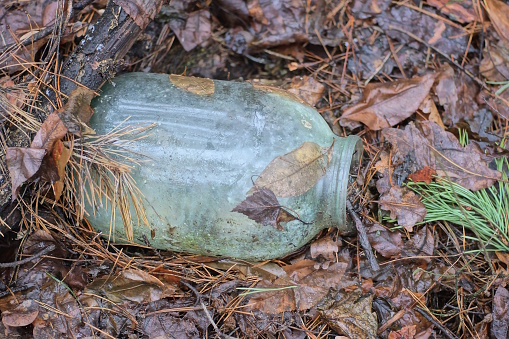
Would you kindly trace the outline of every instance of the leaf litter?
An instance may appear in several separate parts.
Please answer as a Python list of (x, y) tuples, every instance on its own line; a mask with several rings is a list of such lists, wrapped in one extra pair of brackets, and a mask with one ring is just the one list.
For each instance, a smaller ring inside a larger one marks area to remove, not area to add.
[[(63, 203), (50, 210), (42, 199), (18, 198), (25, 226), (5, 252), (7, 261), (15, 261), (20, 239), (23, 257), (36, 260), (20, 265), (16, 275), (12, 267), (2, 268), (1, 331), (8, 336), (58, 337), (129, 336), (201, 338), (214, 335), (213, 321), (224, 334), (245, 338), (272, 336), (321, 338), (331, 336), (402, 338), (450, 337), (447, 327), (458, 337), (505, 337), (507, 333), (507, 260), (502, 252), (486, 258), (457, 225), (442, 222), (419, 225), (423, 211), (417, 195), (407, 192), (406, 181), (433, 182), (437, 177), (448, 178), (473, 191), (490, 186), (501, 178), (490, 162), (505, 151), (501, 141), (507, 129), (507, 51), (506, 2), (495, 0), (474, 3), (429, 1), (416, 8), (413, 4), (384, 1), (308, 1), (304, 6), (291, 1), (230, 1), (197, 4), (192, 1), (170, 1), (168, 21), (161, 17), (127, 57), (133, 71), (157, 69), (167, 73), (203, 75), (227, 79), (270, 79), (283, 86), (294, 79), (288, 88), (321, 111), (330, 123), (339, 118), (341, 125), (332, 126), (338, 135), (357, 134), (363, 137), (368, 162), (350, 188), (366, 225), (368, 238), (383, 269), (373, 274), (355, 237), (325, 231), (310, 246), (289, 257), (265, 263), (230, 262), (214, 258), (158, 253), (150, 248), (135, 248), (105, 243), (85, 226), (60, 217), (67, 214), (66, 182), (62, 180), (72, 148), (71, 138), (93, 134), (86, 124), (91, 113), (86, 103), (91, 93), (71, 94), (69, 110), (59, 110), (46, 124), (36, 123), (30, 147), (8, 139), (12, 154), (9, 162), (14, 192), (26, 181), (53, 182), (54, 196)], [(2, 79), (2, 103), (10, 104), (2, 114), (8, 133), (13, 121), (21, 121), (12, 108), (28, 110), (29, 100), (44, 80), (41, 69), (54, 74), (51, 63), (29, 64), (44, 54), (40, 48), (55, 41), (50, 34), (38, 39), (36, 33), (58, 22), (56, 2), (22, 3), (0, 9), (6, 34), (0, 48), (14, 48), (0, 58), (8, 79)], [(278, 227), (284, 218), (297, 217), (278, 203), (279, 194), (302, 194), (319, 181), (328, 165), (328, 148), (309, 147), (316, 161), (295, 162), (302, 154), (289, 153), (257, 183), (243, 203), (244, 212), (265, 225)], [(80, 38), (80, 32), (101, 13), (103, 5), (97, 2), (71, 18), (60, 42), (61, 46)], [(293, 172), (276, 171), (288, 159), (298, 171), (311, 176), (309, 183), (295, 183)], [(37, 254), (50, 245), (56, 248), (37, 259)], [(29, 85), (21, 91), (11, 86), (26, 81)], [(237, 287), (258, 289), (247, 296)], [(469, 143), (458, 140), (467, 129)], [(8, 212), (1, 211), (2, 220), (13, 219)], [(196, 288), (190, 291), (181, 281)], [(160, 62), (169, 54), (170, 62)], [(483, 6), (487, 17), (478, 11)], [(68, 131), (59, 133), (62, 124)]]

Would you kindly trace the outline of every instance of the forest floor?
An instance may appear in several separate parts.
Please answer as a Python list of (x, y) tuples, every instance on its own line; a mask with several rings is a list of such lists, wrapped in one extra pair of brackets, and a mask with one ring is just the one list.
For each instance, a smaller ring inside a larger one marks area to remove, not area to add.
[[(244, 81), (286, 89), (316, 108), (338, 136), (358, 135), (363, 140), (364, 154), (353, 200), (379, 267), (375, 272), (357, 236), (341, 236), (336, 229), (325, 230), (301, 250), (284, 258), (258, 263), (159, 251), (148, 246), (126, 246), (107, 242), (83, 222), (76, 220), (72, 196), (72, 138), (66, 129), (37, 145), (40, 136), (54, 133), (43, 109), (35, 107), (50, 79), (104, 11), (105, 1), (87, 1), (68, 21), (66, 29), (56, 41), (54, 33), (36, 35), (54, 24), (72, 1), (5, 1), (0, 10), (0, 111), (2, 119), (2, 168), (0, 198), (3, 202), (18, 194), (1, 212), (3, 234), (0, 263), (0, 332), (7, 338), (203, 338), (207, 337), (242, 338), (508, 338), (509, 328), (509, 192), (505, 141), (509, 126), (509, 3), (499, 0), (446, 1), (334, 0), (295, 1), (229, 0), (213, 1), (175, 0), (164, 6), (126, 55), (118, 73), (143, 72), (178, 74), (224, 80)], [(29, 157), (50, 154), (54, 162), (32, 169), (33, 162), (16, 162), (16, 157)], [(20, 125), (33, 133), (20, 133)], [(54, 183), (50, 195), (47, 182)]]

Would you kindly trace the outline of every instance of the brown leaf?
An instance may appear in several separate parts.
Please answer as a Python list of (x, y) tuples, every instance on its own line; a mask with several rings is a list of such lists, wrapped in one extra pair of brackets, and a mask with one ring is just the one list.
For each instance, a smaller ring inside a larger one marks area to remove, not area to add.
[(474, 113), (477, 108), (475, 101), (475, 99), (478, 93), (478, 86), (462, 73), (456, 75), (454, 70), (450, 65), (446, 64), (442, 68), (437, 78), (435, 90), (437, 96), (439, 100), (439, 105), (444, 106), (443, 119), (447, 125), (451, 125), (455, 124), (462, 120), (470, 120), (474, 117)]
[(182, 89), (193, 93), (199, 95), (210, 95), (214, 94), (215, 89), (215, 85), (213, 80), (205, 78), (194, 77), (190, 77), (171, 74), (169, 77), (171, 83), (177, 87)]
[(402, 250), (403, 244), (402, 238), (400, 233), (396, 231), (392, 232), (389, 231), (377, 223), (369, 227), (367, 234), (368, 239), (372, 247), (381, 255), (386, 258), (391, 258), (399, 256)]
[(279, 230), (284, 230), (280, 223), (282, 222), (286, 222), (298, 219), (298, 218), (287, 212), (279, 203), (274, 193), (270, 189), (264, 188), (260, 188), (244, 200), (233, 209), (232, 212), (236, 212), (244, 214), (249, 218), (263, 225), (271, 226)]
[(367, 126), (372, 130), (378, 130), (395, 125), (409, 117), (417, 110), (422, 102), (428, 94), (435, 79), (435, 74), (427, 74), (427, 75), (410, 79), (399, 80), (389, 83), (370, 83), (365, 87), (362, 98), (358, 103), (344, 111), (340, 120), (341, 125), (353, 128), (360, 125), (356, 122), (361, 122)]
[(82, 87), (78, 87), (72, 91), (66, 104), (57, 112), (64, 125), (68, 130), (70, 132), (79, 136), (83, 134), (95, 134), (87, 124), (89, 123), (90, 119), (93, 114), (93, 110), (90, 105), (92, 99), (94, 98), (95, 94), (92, 90)]
[(491, 44), (483, 50), (483, 57), (480, 66), (480, 71), (483, 76), (487, 78), (487, 80), (499, 82), (505, 81), (509, 80), (509, 44), (504, 44), (501, 40), (496, 44)]
[(418, 261), (423, 261), (429, 263), (431, 260), (430, 256), (432, 256), (434, 251), (434, 246), (435, 240), (433, 235), (427, 227), (423, 227), (417, 232), (413, 236), (411, 240), (406, 243), (404, 248), (402, 252), (404, 257), (418, 257)]
[(493, 298), (493, 321), (491, 325), (491, 333), (493, 338), (500, 339), (506, 339), (509, 333), (509, 292), (505, 287), (499, 286)]
[(377, 332), (378, 326), (376, 314), (371, 309), (374, 296), (373, 294), (364, 297), (358, 292), (340, 292), (335, 296), (328, 295), (318, 307), (320, 314), (326, 321), (329, 326), (338, 333), (344, 334), (350, 338), (368, 338), (373, 339), (377, 338)]
[(436, 171), (428, 166), (426, 166), (421, 169), (409, 175), (408, 178), (415, 182), (424, 182), (428, 184), (432, 183), (433, 176), (437, 175)]
[(110, 275), (96, 279), (86, 287), (86, 291), (97, 294), (104, 295), (111, 301), (116, 303), (128, 300), (140, 303), (152, 302), (171, 295), (175, 290), (164, 284), (158, 279), (146, 272), (140, 270), (128, 269), (118, 274), (112, 276)]
[(476, 13), (471, 3), (463, 2), (453, 2), (446, 0), (427, 0), (427, 4), (434, 7), (438, 9), (443, 13), (449, 16), (451, 19), (461, 23), (467, 23), (478, 20), (477, 19)]
[(509, 5), (503, 1), (497, 0), (486, 0), (486, 8), (491, 21), (495, 29), (499, 35), (504, 40), (506, 44), (509, 44), (509, 19), (508, 21)]
[(406, 326), (397, 331), (391, 331), (389, 334), (388, 339), (414, 339), (416, 334), (416, 325), (412, 325), (410, 326)]
[(176, 35), (182, 46), (187, 52), (207, 41), (211, 34), (210, 11), (203, 9), (190, 13), (185, 21), (179, 18), (170, 20), (170, 27)]
[(312, 77), (306, 76), (301, 77), (297, 76), (292, 79), (292, 81), (286, 89), (287, 91), (296, 95), (303, 99), (306, 103), (312, 106), (315, 106), (323, 96), (326, 87)]
[(393, 219), (397, 219), (399, 225), (404, 226), (408, 231), (412, 231), (414, 225), (418, 222), (423, 221), (426, 214), (426, 209), (420, 200), (419, 196), (412, 191), (398, 186), (393, 186), (388, 193), (382, 195), (380, 199), (380, 208), (391, 211), (390, 217)]
[(64, 187), (65, 168), (71, 156), (71, 151), (63, 145), (62, 141), (58, 140), (55, 145), (52, 152), (52, 158), (56, 166), (58, 176), (58, 180), (53, 182), (53, 189), (55, 197), (55, 201), (59, 199)]
[(385, 129), (381, 132), (393, 148), (392, 163), (400, 164), (409, 174), (427, 166), (435, 170), (438, 177), (446, 177), (463, 186), (474, 191), (491, 186), (496, 181), (501, 179), (501, 172), (491, 169), (487, 164), (492, 160), (485, 155), (476, 143), (470, 143), (465, 147), (461, 146), (456, 137), (452, 134), (443, 130), (435, 123), (424, 121), (417, 125), (410, 123), (404, 130), (396, 129)]
[(45, 151), (50, 152), (56, 140), (58, 140), (65, 136), (67, 132), (67, 129), (60, 118), (57, 113), (51, 113), (46, 119), (41, 126), (39, 130), (36, 134), (31, 144), (31, 148), (42, 149), (47, 150)]
[(254, 184), (254, 189), (259, 188), (269, 188), (276, 196), (285, 198), (300, 195), (306, 192), (314, 186), (325, 173), (331, 159), (334, 143), (328, 148), (324, 148), (313, 142), (305, 142), (298, 148), (282, 156), (277, 157), (269, 163), (256, 180)]
[(310, 248), (310, 253), (312, 258), (315, 259), (320, 255), (327, 260), (335, 260), (336, 254), (339, 250), (340, 242), (339, 240), (335, 241), (329, 236), (325, 236), (311, 243)]
[(114, 2), (124, 10), (134, 21), (142, 30), (151, 22), (159, 12), (163, 2), (159, 2), (150, 0), (115, 0)]
[(352, 285), (352, 281), (344, 276), (349, 263), (341, 262), (334, 263), (326, 268), (315, 268), (316, 261), (310, 260), (301, 260), (294, 264), (283, 267), (285, 274), (280, 276), (272, 282), (264, 280), (257, 285), (256, 288), (278, 288), (292, 286), (297, 287), (273, 291), (269, 291), (255, 294), (250, 301), (251, 307), (268, 314), (275, 314), (289, 311), (310, 309), (326, 296), (331, 287), (336, 288)]
[(37, 303), (32, 300), (24, 300), (23, 302), (11, 310), (7, 310), (2, 312), (2, 321), (5, 326), (16, 327), (28, 326), (28, 325), (32, 324), (37, 317), (39, 313), (39, 307)]
[(38, 149), (15, 147), (8, 147), (6, 154), (6, 163), (11, 177), (12, 187), (12, 200), (16, 199), (20, 186), (35, 175), (39, 169), (46, 152), (44, 149)]

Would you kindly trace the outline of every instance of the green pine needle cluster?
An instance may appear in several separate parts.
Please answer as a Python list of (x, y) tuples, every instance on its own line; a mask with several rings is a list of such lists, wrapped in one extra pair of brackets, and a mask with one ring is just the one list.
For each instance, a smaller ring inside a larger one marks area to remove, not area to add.
[(509, 167), (507, 158), (496, 159), (497, 169), (503, 173), (502, 179), (490, 187), (473, 192), (445, 178), (437, 178), (435, 183), (428, 184), (420, 182), (409, 182), (407, 186), (422, 196), (422, 202), (428, 210), (424, 222), (445, 221), (462, 226), (466, 229), (472, 231), (474, 236), (465, 235), (466, 239), (481, 241), (486, 250), (509, 251), (509, 186), (507, 175), (503, 169)]

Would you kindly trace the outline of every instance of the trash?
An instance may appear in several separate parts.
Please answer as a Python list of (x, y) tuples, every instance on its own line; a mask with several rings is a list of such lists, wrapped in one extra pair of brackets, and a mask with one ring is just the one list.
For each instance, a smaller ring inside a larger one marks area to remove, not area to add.
[[(105, 134), (129, 118), (128, 124), (156, 124), (145, 137), (137, 139), (131, 148), (136, 153), (146, 156), (150, 161), (140, 162), (133, 171), (133, 177), (144, 196), (146, 214), (149, 225), (134, 225), (132, 238), (124, 229), (117, 210), (111, 240), (124, 242), (131, 238), (134, 243), (145, 244), (143, 234), (155, 248), (203, 255), (222, 256), (248, 260), (262, 260), (285, 256), (302, 247), (324, 228), (337, 227), (344, 233), (354, 233), (355, 227), (347, 222), (345, 209), (349, 176), (356, 173), (362, 152), (362, 143), (358, 137), (341, 138), (334, 135), (319, 113), (291, 94), (275, 88), (257, 87), (247, 83), (229, 82), (160, 74), (130, 73), (113, 79), (113, 83), (104, 86), (100, 97), (91, 102), (96, 111), (90, 122), (98, 135)], [(89, 219), (92, 226), (106, 235), (110, 234), (111, 209), (102, 207), (98, 201), (95, 211), (88, 205)]]

